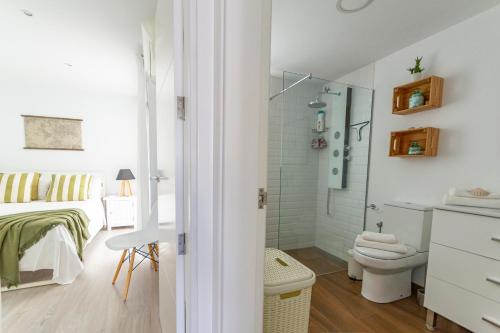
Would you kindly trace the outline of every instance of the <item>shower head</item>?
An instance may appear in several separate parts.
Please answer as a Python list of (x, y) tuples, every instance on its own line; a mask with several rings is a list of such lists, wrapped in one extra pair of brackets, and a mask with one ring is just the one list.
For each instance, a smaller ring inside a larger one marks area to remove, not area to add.
[(308, 103), (308, 107), (313, 108), (323, 108), (327, 106), (327, 103), (324, 102), (320, 100), (320, 95), (318, 95), (315, 100), (311, 101)]

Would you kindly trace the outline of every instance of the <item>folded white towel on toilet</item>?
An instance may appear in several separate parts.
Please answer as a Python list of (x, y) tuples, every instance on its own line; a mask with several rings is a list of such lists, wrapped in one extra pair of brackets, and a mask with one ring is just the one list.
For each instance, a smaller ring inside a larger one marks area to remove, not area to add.
[(358, 235), (355, 241), (355, 246), (357, 246), (377, 249), (385, 251), (400, 253), (405, 254), (408, 252), (408, 248), (405, 245), (401, 243), (397, 243), (393, 244), (377, 242), (365, 240), (361, 235)]
[(473, 207), (486, 208), (500, 209), (500, 199), (492, 199), (488, 200), (475, 198), (469, 198), (456, 196), (452, 196), (448, 194), (443, 197), (443, 203), (446, 205), (456, 205)]
[(447, 195), (452, 196), (469, 198), (482, 199), (500, 199), (500, 193), (491, 193), (485, 196), (476, 196), (471, 193), (469, 189), (464, 189), (450, 188)]
[(364, 231), (361, 236), (364, 240), (378, 242), (391, 244), (395, 244), (399, 242), (394, 234), (376, 233), (377, 232)]

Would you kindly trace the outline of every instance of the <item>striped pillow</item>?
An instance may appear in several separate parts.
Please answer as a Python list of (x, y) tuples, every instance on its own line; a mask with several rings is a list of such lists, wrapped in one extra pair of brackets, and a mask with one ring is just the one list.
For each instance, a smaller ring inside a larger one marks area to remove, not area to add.
[(41, 175), (39, 172), (35, 172), (34, 175), (31, 188), (31, 200), (34, 201), (39, 199), (38, 194), (38, 187)]
[(92, 176), (87, 174), (67, 175), (63, 174), (53, 174), (52, 179), (47, 196), (46, 201), (50, 202), (59, 201), (83, 201), (89, 199), (89, 188)]
[(34, 173), (4, 173), (0, 175), (0, 203), (26, 203), (31, 201), (32, 191), (32, 186), (34, 175)]

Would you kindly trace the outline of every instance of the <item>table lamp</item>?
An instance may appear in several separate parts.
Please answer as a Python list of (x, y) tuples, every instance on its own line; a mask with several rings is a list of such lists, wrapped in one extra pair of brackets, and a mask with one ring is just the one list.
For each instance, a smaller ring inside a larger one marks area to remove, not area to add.
[(120, 181), (120, 196), (125, 196), (127, 197), (132, 195), (132, 192), (130, 184), (130, 180), (134, 180), (135, 178), (133, 174), (130, 169), (120, 169), (116, 179)]

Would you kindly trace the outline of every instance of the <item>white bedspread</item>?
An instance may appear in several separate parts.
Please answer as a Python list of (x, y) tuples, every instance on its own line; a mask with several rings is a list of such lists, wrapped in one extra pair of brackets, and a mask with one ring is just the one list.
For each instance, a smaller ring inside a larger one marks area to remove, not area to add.
[[(21, 271), (34, 271), (42, 269), (53, 269), (53, 281), (59, 284), (67, 284), (73, 282), (83, 269), (83, 264), (78, 257), (75, 244), (70, 234), (66, 228), (62, 226), (58, 226), (48, 232), (45, 237), (26, 251), (19, 264)], [(53, 210), (61, 209), (76, 208), (82, 209), (87, 215), (90, 221), (88, 228), (90, 235), (87, 245), (97, 233), (103, 227), (105, 219), (103, 204), (100, 199), (91, 199), (86, 201), (58, 202), (34, 201), (30, 203), (18, 203), (0, 204), (0, 216), (14, 214), (23, 212)]]

